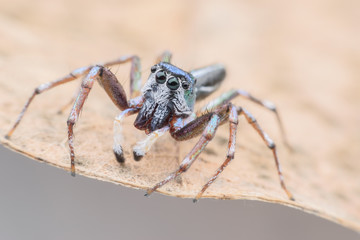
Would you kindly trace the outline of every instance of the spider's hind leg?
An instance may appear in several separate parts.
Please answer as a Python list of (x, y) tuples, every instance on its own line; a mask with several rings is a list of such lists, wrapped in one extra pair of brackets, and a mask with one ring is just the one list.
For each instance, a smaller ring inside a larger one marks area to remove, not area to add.
[(272, 151), (274, 158), (276, 166), (280, 181), (281, 186), (287, 195), (289, 199), (294, 201), (295, 200), (291, 192), (287, 189), (282, 172), (281, 166), (279, 161), (278, 158), (276, 150), (276, 146), (272, 139), (270, 138), (266, 132), (265, 133), (250, 112), (243, 108), (239, 107), (237, 110), (239, 114), (240, 115), (244, 115), (244, 116), (248, 122), (258, 133), (264, 141), (269, 149)]
[(276, 107), (272, 102), (265, 100), (261, 100), (255, 97), (248, 92), (240, 89), (233, 89), (223, 94), (210, 102), (199, 111), (198, 115), (211, 111), (219, 106), (220, 106), (229, 102), (235, 98), (239, 96), (243, 97), (267, 109), (271, 111), (275, 114), (282, 136), (284, 144), (285, 144), (288, 149), (292, 150), (292, 148), (287, 139), (285, 131), (279, 114)]

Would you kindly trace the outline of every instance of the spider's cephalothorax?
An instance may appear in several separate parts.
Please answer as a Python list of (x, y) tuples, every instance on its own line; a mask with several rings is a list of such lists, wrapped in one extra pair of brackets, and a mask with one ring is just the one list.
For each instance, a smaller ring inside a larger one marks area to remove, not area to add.
[[(275, 144), (261, 128), (254, 117), (245, 108), (235, 106), (229, 102), (237, 96), (244, 97), (274, 112), (278, 120), (283, 134), (282, 127), (279, 116), (274, 105), (268, 101), (263, 101), (254, 97), (244, 90), (231, 90), (210, 102), (204, 107), (195, 113), (194, 108), (195, 101), (206, 98), (219, 87), (225, 76), (225, 69), (221, 64), (216, 64), (186, 72), (175, 66), (170, 64), (171, 54), (166, 52), (158, 58), (157, 64), (152, 67), (150, 75), (141, 92), (140, 61), (137, 56), (126, 56), (113, 61), (77, 69), (64, 77), (49, 83), (42, 84), (34, 90), (33, 94), (26, 103), (16, 122), (5, 137), (10, 138), (23, 116), (29, 105), (35, 96), (58, 85), (74, 80), (85, 75), (82, 81), (80, 90), (76, 98), (71, 99), (74, 104), (67, 121), (68, 129), (68, 142), (70, 150), (71, 170), (72, 175), (75, 176), (75, 157), (73, 128), (78, 119), (84, 103), (95, 81), (99, 82), (114, 103), (121, 111), (114, 121), (114, 142), (113, 149), (118, 162), (125, 162), (122, 146), (123, 140), (121, 122), (126, 117), (134, 114), (138, 114), (134, 124), (137, 129), (144, 130), (148, 135), (146, 139), (137, 143), (133, 148), (134, 159), (139, 160), (146, 154), (157, 139), (167, 132), (177, 141), (183, 141), (201, 135), (196, 145), (185, 157), (177, 170), (148, 190), (146, 195), (150, 194), (157, 189), (187, 170), (198, 157), (206, 146), (213, 138), (219, 125), (228, 121), (230, 135), (226, 159), (193, 200), (198, 200), (210, 185), (230, 162), (234, 157), (238, 116), (244, 116), (248, 122), (259, 134), (273, 154), (280, 180), (281, 186), (291, 200), (293, 200), (292, 194), (286, 188), (277, 155)], [(107, 67), (131, 61), (130, 86), (130, 95), (136, 94), (141, 96), (128, 100), (122, 85), (118, 81), (116, 77)]]
[(196, 81), (192, 74), (188, 73), (173, 65), (161, 61), (159, 64), (155, 65), (151, 68), (151, 73), (147, 81), (141, 91), (144, 99), (144, 102), (139, 112), (134, 124), (139, 130), (145, 130), (148, 134), (169, 124), (169, 120), (171, 120), (173, 116), (185, 118), (189, 116), (193, 111), (196, 96), (195, 95), (194, 86)]

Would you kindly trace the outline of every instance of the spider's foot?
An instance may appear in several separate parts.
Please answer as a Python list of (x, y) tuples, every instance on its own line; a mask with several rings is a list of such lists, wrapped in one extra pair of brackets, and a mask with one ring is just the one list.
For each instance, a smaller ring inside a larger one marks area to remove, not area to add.
[(289, 194), (288, 197), (291, 201), (295, 201), (295, 197), (294, 199), (293, 194), (292, 196), (290, 192), (290, 196)]
[(75, 171), (75, 167), (73, 164), (71, 167), (71, 176), (74, 177), (76, 176)]
[(138, 152), (134, 150), (133, 152), (134, 160), (136, 161), (140, 161), (144, 156), (145, 155), (141, 154)]
[(150, 195), (154, 192), (154, 188), (149, 188), (151, 189), (148, 189), (144, 196), (146, 197), (150, 197)]
[(147, 151), (145, 149), (144, 145), (141, 143), (140, 145), (139, 143), (137, 144), (133, 147), (133, 154), (134, 158), (136, 161), (140, 161), (145, 155)]
[(197, 203), (202, 196), (203, 191), (202, 191), (198, 193), (193, 200), (193, 203)]
[(113, 151), (117, 161), (120, 163), (124, 163), (125, 161), (125, 159), (122, 148), (121, 146), (117, 146), (113, 148)]
[(124, 163), (125, 162), (125, 158), (123, 154), (124, 153), (119, 154), (115, 152), (114, 153), (116, 157), (116, 160), (120, 163)]
[(5, 138), (5, 139), (9, 140), (11, 137), (14, 131), (14, 127), (4, 136)]
[(295, 199), (290, 191), (286, 189), (284, 189), (289, 199), (289, 200), (294, 201), (295, 201)]

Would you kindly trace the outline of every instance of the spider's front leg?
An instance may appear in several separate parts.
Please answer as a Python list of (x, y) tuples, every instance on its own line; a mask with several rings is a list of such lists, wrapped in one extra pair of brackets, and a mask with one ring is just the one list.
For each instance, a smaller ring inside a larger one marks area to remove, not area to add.
[[(105, 67), (131, 62), (130, 81), (130, 95), (139, 95), (141, 86), (141, 74), (140, 69), (141, 67), (140, 60), (135, 54), (130, 56), (126, 56), (94, 66), (92, 65), (76, 69), (67, 75), (54, 81), (42, 84), (35, 89), (33, 93), (24, 106), (16, 121), (5, 137), (9, 139), (21, 121), (30, 104), (36, 96), (55, 87), (77, 79), (79, 77), (86, 75), (82, 80), (82, 83), (76, 98), (73, 98), (74, 104), (67, 122), (68, 126), (68, 134), (71, 163), (71, 171), (73, 176), (75, 173), (75, 157), (73, 139), (73, 127), (78, 119), (84, 103), (93, 85), (94, 81), (98, 80), (113, 102), (121, 110), (126, 110), (120, 116), (126, 116), (136, 113), (142, 104), (142, 96), (138, 97), (127, 102), (126, 94), (121, 84), (117, 80), (114, 74), (113, 74)], [(170, 60), (171, 54), (167, 52), (161, 56)], [(115, 136), (115, 142), (117, 140)], [(63, 108), (60, 112), (65, 109)]]
[(57, 86), (76, 80), (78, 77), (83, 76), (83, 75), (88, 73), (92, 67), (93, 66), (86, 66), (88, 67), (83, 67), (76, 69), (65, 76), (54, 81), (42, 84), (36, 88), (31, 96), (25, 104), (17, 119), (12, 127), (8, 132), (5, 137), (5, 138), (9, 139), (12, 135), (15, 130), (18, 126), (27, 110), (34, 98), (38, 95)]
[(107, 69), (103, 66), (94, 66), (90, 71), (87, 76), (83, 79), (79, 93), (73, 106), (71, 111), (67, 122), (68, 128), (68, 142), (70, 150), (71, 166), (71, 174), (75, 177), (75, 156), (73, 139), (74, 137), (73, 131), (73, 127), (78, 119), (84, 103), (96, 79), (104, 89), (110, 98), (117, 107), (121, 110), (125, 110), (129, 109), (129, 104), (128, 104), (125, 92), (121, 84), (117, 80), (115, 75), (111, 71)]
[[(75, 80), (89, 73), (89, 71), (95, 66), (91, 65), (76, 69), (65, 76), (56, 80), (42, 84), (36, 88), (31, 96), (25, 104), (17, 119), (12, 127), (5, 136), (5, 138), (9, 139), (18, 126), (29, 107), (34, 98), (38, 95), (44, 92), (54, 88), (58, 86)], [(135, 55), (131, 56), (123, 56), (119, 58), (112, 61), (105, 62), (97, 65), (108, 67), (115, 65), (122, 64), (131, 61), (130, 82), (130, 93), (139, 94), (141, 85), (140, 72), (141, 67), (139, 58)], [(69, 105), (76, 100), (77, 93), (67, 105), (62, 108), (59, 112), (60, 113)]]

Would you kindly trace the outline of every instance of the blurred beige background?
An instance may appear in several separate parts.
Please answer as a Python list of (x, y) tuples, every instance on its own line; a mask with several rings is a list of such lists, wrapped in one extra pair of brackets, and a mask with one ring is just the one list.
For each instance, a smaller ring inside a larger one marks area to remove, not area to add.
[[(144, 59), (143, 70), (147, 71), (156, 55), (167, 48), (174, 53), (174, 63), (188, 69), (219, 61), (227, 66), (228, 78), (221, 91), (236, 86), (273, 101), (279, 106), (290, 140), (298, 151), (293, 156), (282, 150), (281, 157), (289, 184), (300, 202), (352, 222), (353, 226), (359, 226), (358, 216), (360, 191), (359, 166), (360, 148), (359, 110), (360, 28), (360, 2), (354, 1), (125, 1), (0, 1), (0, 65), (3, 90), (9, 92), (18, 90), (21, 104), (34, 86), (60, 76), (77, 67), (87, 64), (114, 58), (124, 54), (137, 54)], [(298, 211), (267, 204), (233, 201), (203, 201), (193, 206), (191, 201), (158, 196), (145, 200), (140, 192), (82, 178), (72, 179), (64, 172), (29, 161), (2, 150), (3, 168), (3, 208), (3, 238), (21, 238), (15, 222), (33, 237), (71, 238), (71, 233), (81, 238), (96, 239), (105, 234), (113, 237), (143, 238), (140, 228), (152, 238), (178, 238), (195, 235), (210, 238), (241, 236), (255, 239), (267, 237), (301, 239), (317, 236), (316, 238), (337, 239), (341, 236), (358, 237), (355, 233)], [(244, 123), (241, 127), (241, 149), (248, 155), (254, 155), (262, 146)], [(249, 104), (251, 110), (269, 133), (279, 142), (278, 130), (269, 115)], [(257, 165), (245, 161), (237, 163), (240, 168), (249, 170), (250, 174), (241, 173), (244, 178), (256, 178)], [(12, 99), (1, 99), (1, 107), (10, 109), (12, 113), (19, 112)], [(127, 83), (128, 74), (117, 69), (121, 83)], [(282, 191), (276, 182), (267, 184), (277, 193)], [(11, 119), (3, 109), (1, 113), (8, 127)], [(114, 114), (108, 114), (101, 106), (96, 109), (111, 119)], [(59, 92), (54, 94), (55, 98), (67, 102)], [(275, 179), (275, 169), (268, 173), (271, 179)], [(19, 171), (19, 180), (9, 173)], [(31, 81), (31, 89), (20, 88)], [(72, 93), (74, 85), (63, 89)], [(42, 185), (40, 192), (32, 187)], [(18, 81), (14, 85), (3, 82)]]

